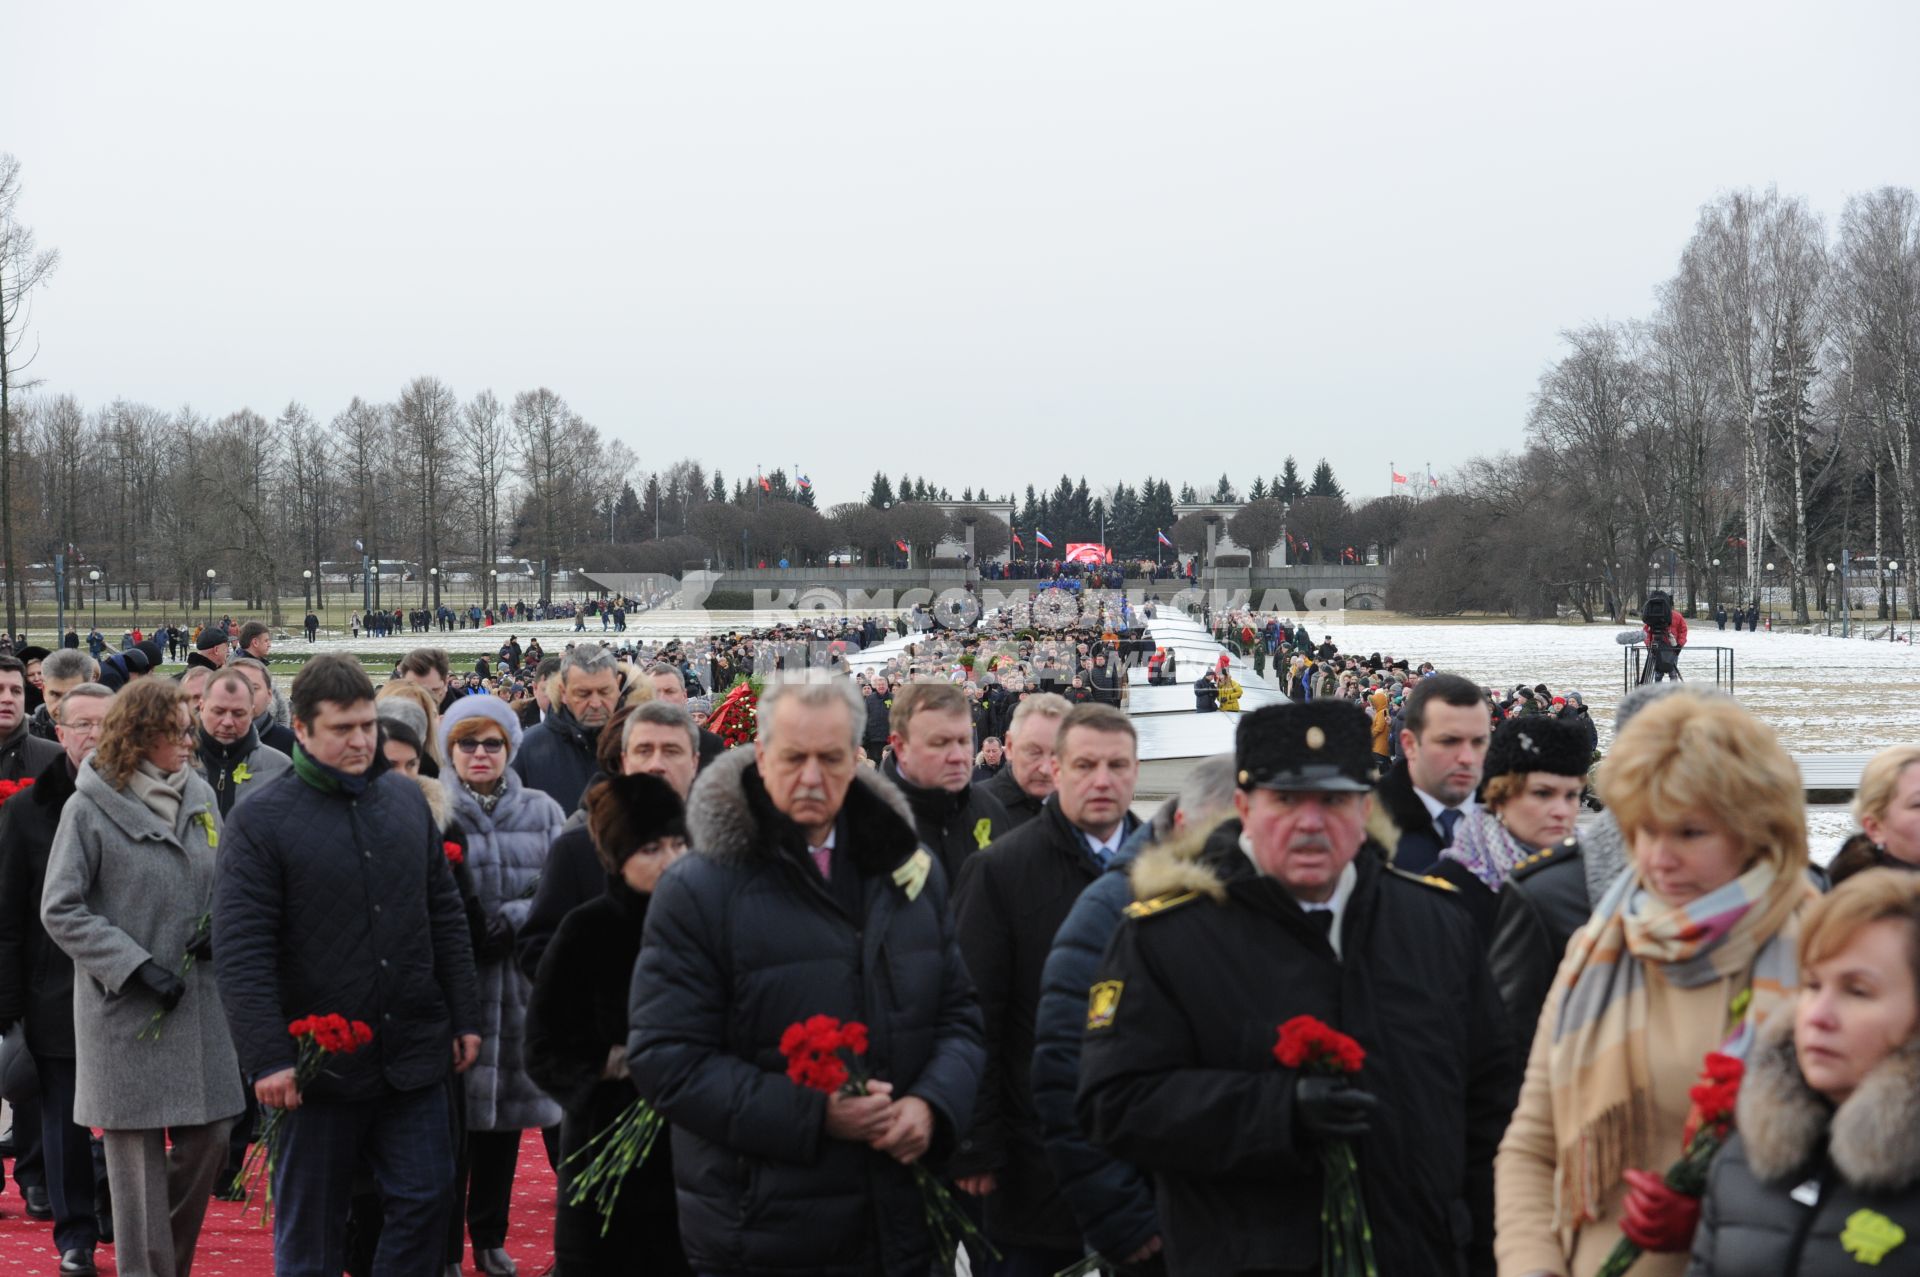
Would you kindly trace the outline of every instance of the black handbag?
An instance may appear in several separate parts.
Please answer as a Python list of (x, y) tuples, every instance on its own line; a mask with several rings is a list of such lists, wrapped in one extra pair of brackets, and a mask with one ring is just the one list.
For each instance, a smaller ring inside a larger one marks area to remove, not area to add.
[(10, 1104), (17, 1105), (34, 1101), (41, 1096), (41, 1087), (36, 1065), (27, 1045), (24, 1025), (20, 1025), (11, 1034), (0, 1038), (0, 1097)]

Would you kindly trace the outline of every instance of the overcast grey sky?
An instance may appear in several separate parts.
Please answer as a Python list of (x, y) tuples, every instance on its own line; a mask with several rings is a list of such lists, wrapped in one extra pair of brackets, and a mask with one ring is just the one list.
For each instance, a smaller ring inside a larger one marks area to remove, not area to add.
[(828, 503), (858, 497), (875, 466), (998, 491), (1070, 472), (1098, 486), (1150, 472), (1205, 486), (1327, 456), (1354, 497), (1385, 492), (1388, 462), (1443, 471), (1472, 453), (1518, 446), (1532, 386), (1569, 325), (1646, 314), (1704, 202), (1726, 187), (1775, 183), (1834, 223), (1846, 196), (1885, 184), (1920, 185), (1920, 7), (1910, 3), (1308, 4), (1281, 3), (763, 4), (3, 4), (0, 144), (24, 162), (23, 216), (65, 260), (34, 313), (46, 386), (94, 405), (119, 396), (218, 415), (248, 405), (272, 417), (293, 398), (329, 419), (355, 394), (391, 400), (410, 376), (438, 374), (461, 395), (548, 385), (654, 466), (691, 454), (732, 474), (799, 464)]

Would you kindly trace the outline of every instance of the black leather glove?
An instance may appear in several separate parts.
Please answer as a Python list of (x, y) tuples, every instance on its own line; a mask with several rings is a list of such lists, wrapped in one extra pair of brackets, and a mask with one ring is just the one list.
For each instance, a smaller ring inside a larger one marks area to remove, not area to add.
[(177, 976), (150, 958), (135, 970), (134, 979), (157, 998), (163, 1011), (170, 1012), (178, 1005), (186, 991), (186, 984)]
[(1296, 1121), (1312, 1136), (1320, 1140), (1357, 1138), (1366, 1134), (1370, 1128), (1372, 1112), (1378, 1107), (1378, 1099), (1369, 1093), (1350, 1086), (1344, 1078), (1321, 1076), (1303, 1076), (1296, 1081), (1294, 1103)]
[(211, 940), (211, 918), (203, 918), (196, 926), (187, 943), (187, 952), (191, 953), (197, 962), (212, 962), (213, 952)]

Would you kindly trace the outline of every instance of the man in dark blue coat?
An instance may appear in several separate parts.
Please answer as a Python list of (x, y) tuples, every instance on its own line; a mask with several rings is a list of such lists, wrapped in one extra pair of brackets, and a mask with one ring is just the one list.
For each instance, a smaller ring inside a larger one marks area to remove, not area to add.
[[(455, 1173), (447, 1085), (450, 1072), (468, 1069), (480, 1051), (478, 993), (465, 913), (434, 822), (418, 785), (385, 769), (378, 749), (373, 687), (352, 657), (325, 654), (310, 661), (293, 682), (291, 698), (297, 744), (293, 768), (235, 807), (220, 842), (213, 912), (213, 949), (221, 996), (244, 1071), (261, 1106), (288, 1111), (273, 1183), (275, 1270), (281, 1277), (333, 1277), (342, 1271), (347, 1210), (354, 1176), (363, 1165), (372, 1170), (385, 1219), (371, 1270), (378, 1277), (412, 1277), (440, 1270)], [(295, 1081), (297, 1042), (287, 1031), (292, 1019), (326, 1012), (367, 1023), (374, 1038), (355, 1053), (335, 1056), (304, 1091)]]
[[(770, 682), (761, 701), (756, 747), (730, 751), (705, 771), (691, 793), (689, 824), (694, 851), (664, 874), (652, 898), (630, 996), (630, 1070), (636, 1089), (671, 1122), (682, 1241), (694, 1271), (716, 1277), (925, 1277), (935, 1253), (911, 1164), (940, 1165), (969, 1126), (984, 1058), (979, 1010), (949, 921), (947, 880), (931, 854), (919, 846), (910, 813), (896, 789), (860, 763), (864, 703), (845, 675), (808, 671)], [(867, 1024), (871, 1043), (862, 1063), (874, 1079), (869, 1096), (825, 1095), (789, 1080), (779, 1045), (786, 1028), (817, 1014)]]
[(584, 642), (569, 649), (561, 659), (559, 672), (560, 700), (546, 718), (526, 733), (512, 765), (524, 785), (547, 792), (570, 814), (577, 809), (588, 782), (600, 771), (596, 754), (599, 732), (610, 720), (622, 694), (619, 668), (611, 648)]

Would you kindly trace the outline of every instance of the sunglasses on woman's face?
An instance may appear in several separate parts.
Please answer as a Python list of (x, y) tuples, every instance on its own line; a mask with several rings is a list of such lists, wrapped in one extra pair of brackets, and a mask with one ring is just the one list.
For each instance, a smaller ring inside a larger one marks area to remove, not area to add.
[(503, 753), (506, 747), (506, 741), (501, 738), (488, 738), (484, 739), (466, 738), (455, 743), (455, 747), (462, 752), (470, 755), (479, 752), (494, 754)]

